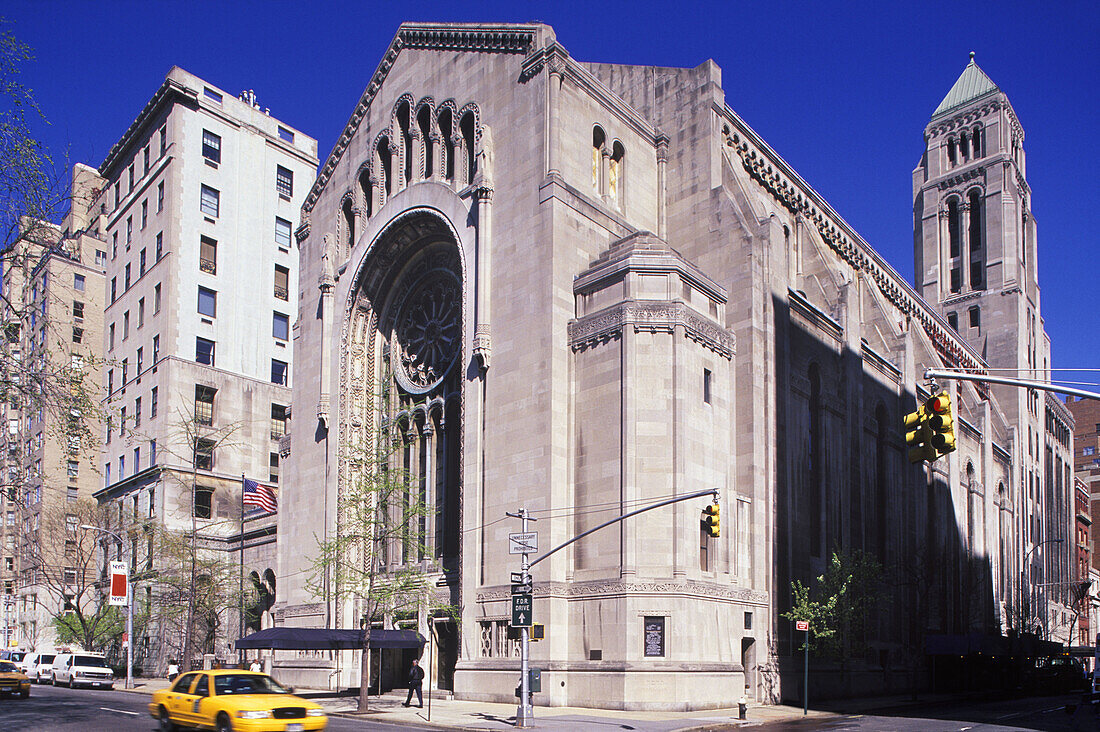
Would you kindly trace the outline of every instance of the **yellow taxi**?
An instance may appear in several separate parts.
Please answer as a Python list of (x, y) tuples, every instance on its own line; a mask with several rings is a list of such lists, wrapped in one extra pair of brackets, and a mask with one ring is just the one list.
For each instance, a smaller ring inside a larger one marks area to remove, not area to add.
[(19, 669), (15, 663), (11, 661), (0, 661), (0, 695), (13, 695), (17, 694), (27, 699), (30, 695), (30, 679), (23, 673)]
[(159, 721), (161, 731), (170, 732), (179, 726), (212, 729), (222, 732), (303, 732), (326, 729), (327, 718), (319, 705), (296, 696), (270, 676), (262, 673), (227, 669), (185, 673), (178, 677), (170, 688), (154, 692), (149, 707), (150, 715)]

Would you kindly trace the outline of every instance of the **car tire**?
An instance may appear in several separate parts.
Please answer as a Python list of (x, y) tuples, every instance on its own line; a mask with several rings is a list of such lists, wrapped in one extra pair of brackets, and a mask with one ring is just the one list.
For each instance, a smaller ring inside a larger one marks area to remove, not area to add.
[(218, 715), (215, 728), (217, 732), (232, 732), (232, 726), (229, 717), (223, 712)]
[(51, 674), (50, 681), (50, 685), (56, 687), (57, 683), (56, 676)]
[(28, 699), (30, 696), (30, 690), (29, 686), (26, 690), (21, 693), (21, 697), (24, 699)]
[(159, 729), (163, 732), (174, 732), (177, 728), (175, 724), (171, 719), (167, 709), (161, 705), (158, 716), (159, 724)]

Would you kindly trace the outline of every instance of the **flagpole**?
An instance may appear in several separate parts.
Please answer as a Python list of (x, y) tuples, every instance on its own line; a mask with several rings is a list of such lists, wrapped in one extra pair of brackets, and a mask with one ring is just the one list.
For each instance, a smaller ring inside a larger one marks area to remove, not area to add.
[[(239, 572), (239, 638), (244, 637), (245, 633), (244, 622), (244, 612), (243, 605), (244, 601), (243, 590), (244, 558), (244, 545), (245, 541), (244, 534), (244, 488), (245, 474), (242, 473), (241, 483), (240, 516), (240, 549)], [(243, 658), (240, 650), (238, 647), (237, 652), (239, 667), (243, 662)]]

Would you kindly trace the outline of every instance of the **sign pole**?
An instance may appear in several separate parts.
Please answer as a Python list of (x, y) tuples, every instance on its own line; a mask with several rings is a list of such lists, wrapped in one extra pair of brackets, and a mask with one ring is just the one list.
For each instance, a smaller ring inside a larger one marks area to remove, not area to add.
[[(524, 728), (532, 726), (533, 711), (529, 698), (529, 628), (526, 624), (521, 629), (521, 680), (520, 687), (521, 695), (520, 702), (517, 712), (517, 727)], [(522, 554), (521, 567), (521, 584), (528, 586), (531, 582), (529, 567), (528, 554), (525, 550)], [(520, 508), (519, 513), (522, 524), (521, 530), (525, 535), (528, 531), (528, 514), (526, 508)]]
[(805, 630), (804, 651), (804, 716), (808, 715), (808, 690), (809, 668), (809, 625), (807, 621)]

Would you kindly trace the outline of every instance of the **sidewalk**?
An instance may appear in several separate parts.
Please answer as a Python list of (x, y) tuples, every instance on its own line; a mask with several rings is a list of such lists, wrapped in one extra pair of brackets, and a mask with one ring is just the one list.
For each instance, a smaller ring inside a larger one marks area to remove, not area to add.
[[(769, 706), (750, 704), (745, 722), (738, 720), (738, 708), (708, 710), (693, 712), (664, 712), (624, 711), (569, 707), (534, 707), (534, 727), (541, 730), (565, 731), (580, 730), (606, 730), (626, 724), (640, 732), (685, 732), (691, 730), (710, 730), (731, 729), (769, 722), (801, 718), (803, 709), (789, 706)], [(299, 688), (296, 693), (321, 705), (330, 716), (364, 719), (401, 726), (436, 726), (447, 729), (472, 730), (497, 730), (514, 729), (517, 704), (511, 704), (467, 701), (433, 698), (430, 707), (430, 720), (427, 697), (424, 708), (402, 706), (407, 692), (400, 690), (370, 698), (370, 711), (362, 713), (356, 712), (358, 696), (330, 696), (331, 692)], [(149, 694), (169, 686), (165, 679), (142, 679), (134, 679), (135, 687), (131, 692)], [(810, 710), (810, 717), (837, 716), (832, 712)], [(124, 690), (122, 685), (116, 685), (115, 689)]]

